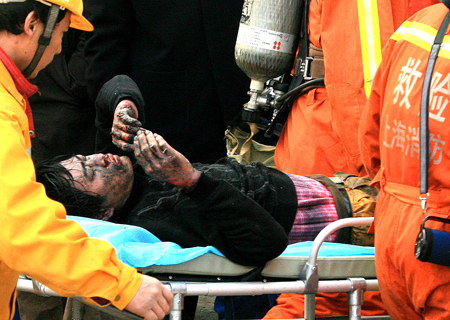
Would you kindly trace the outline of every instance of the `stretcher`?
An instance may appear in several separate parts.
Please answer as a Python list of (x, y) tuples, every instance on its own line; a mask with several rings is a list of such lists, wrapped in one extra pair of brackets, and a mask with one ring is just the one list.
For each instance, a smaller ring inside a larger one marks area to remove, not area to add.
[[(139, 227), (113, 224), (108, 222), (74, 217), (90, 236), (107, 240), (115, 247), (120, 259), (144, 273), (160, 279), (174, 294), (174, 306), (169, 319), (180, 320), (185, 296), (247, 296), (267, 294), (296, 293), (305, 294), (305, 320), (315, 320), (315, 293), (320, 292), (348, 292), (349, 316), (345, 319), (389, 319), (389, 316), (377, 317), (361, 317), (361, 308), (364, 292), (378, 290), (374, 261), (374, 248), (325, 242), (327, 236), (344, 227), (369, 225), (374, 218), (351, 218), (341, 219), (330, 224), (322, 230), (314, 240), (291, 245), (278, 257), (268, 262), (261, 268), (238, 265), (227, 259), (214, 247), (200, 247), (183, 249), (174, 243), (162, 242), (147, 231)], [(57, 296), (57, 293), (30, 278), (20, 277), (17, 289), (49, 296)], [(110, 307), (100, 309), (120, 319), (142, 319), (133, 314)], [(75, 315), (66, 319), (81, 319), (76, 316), (78, 306), (82, 300), (76, 297), (68, 300), (74, 305), (70, 309)], [(259, 274), (259, 281), (241, 281), (254, 271)]]

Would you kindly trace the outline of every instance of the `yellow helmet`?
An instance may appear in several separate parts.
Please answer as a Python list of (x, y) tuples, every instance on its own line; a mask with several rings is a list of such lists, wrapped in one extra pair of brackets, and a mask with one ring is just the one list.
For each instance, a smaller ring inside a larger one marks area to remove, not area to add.
[(36, 0), (43, 3), (59, 5), (59, 6), (68, 10), (72, 13), (71, 18), (71, 22), (70, 27), (81, 30), (88, 31), (92, 31), (94, 28), (92, 24), (83, 16), (83, 0)]
[[(50, 6), (53, 4), (60, 6), (63, 9), (67, 9), (72, 13), (71, 18), (71, 22), (70, 27), (81, 30), (88, 31), (92, 31), (94, 28), (92, 24), (83, 16), (83, 0), (36, 0), (46, 5)], [(27, 0), (0, 0), (0, 3), (23, 2)]]

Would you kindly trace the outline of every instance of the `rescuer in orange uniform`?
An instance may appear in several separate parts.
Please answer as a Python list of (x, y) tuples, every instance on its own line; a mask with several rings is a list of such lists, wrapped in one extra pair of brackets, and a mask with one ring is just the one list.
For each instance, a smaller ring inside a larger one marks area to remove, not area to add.
[[(361, 119), (360, 132), (361, 154), (367, 170), (380, 189), (375, 215), (375, 256), (377, 275), (384, 303), (392, 319), (450, 319), (450, 267), (419, 261), (414, 254), (415, 243), (424, 215), (421, 207), (419, 183), (420, 179), (419, 160), (419, 113), (426, 67), (432, 44), (443, 19), (449, 10), (444, 4), (436, 4), (420, 11), (403, 24), (391, 38), (383, 53), (383, 60), (374, 80), (371, 96)], [(450, 175), (448, 139), (450, 126), (446, 122), (450, 112), (449, 108), (450, 50), (449, 27), (435, 63), (429, 95), (429, 141), (428, 196), (426, 214), (446, 218), (450, 217)], [(443, 225), (435, 222), (426, 227), (450, 231)], [(449, 0), (444, 0), (445, 4), (450, 5)]]
[(1, 0), (0, 5), (0, 195), (0, 320), (12, 319), (14, 313), (17, 281), (21, 272), (41, 282), (63, 296), (81, 296), (89, 302), (99, 305), (111, 304), (120, 309), (126, 309), (143, 317), (147, 320), (163, 318), (170, 310), (173, 304), (173, 294), (155, 278), (141, 275), (118, 259), (113, 247), (105, 241), (89, 238), (77, 223), (66, 219), (66, 212), (63, 205), (47, 198), (43, 185), (36, 182), (34, 168), (29, 152), (31, 145), (30, 136), (33, 132), (31, 112), (28, 97), (38, 89), (25, 78), (34, 78), (61, 50), (62, 35), (71, 27), (89, 31), (94, 27), (82, 16), (83, 8), (82, 0)]
[[(395, 30), (408, 16), (421, 8), (438, 2), (440, 0), (405, 0), (331, 1), (319, 0), (309, 2), (309, 39), (312, 46), (317, 49), (313, 52), (319, 60), (323, 60), (324, 74), (316, 76), (325, 78), (326, 88), (318, 88), (310, 90), (295, 100), (275, 150), (275, 161), (278, 169), (284, 172), (296, 174), (320, 174), (332, 175), (336, 172), (341, 171), (362, 176), (366, 174), (359, 150), (357, 130), (361, 114), (370, 92), (371, 81), (381, 60), (381, 49)], [(277, 300), (277, 305), (268, 312), (264, 319), (300, 318), (304, 316), (304, 296), (296, 294), (281, 294)], [(316, 316), (338, 316), (348, 314), (347, 293), (318, 293), (316, 297)], [(362, 316), (386, 314), (378, 292), (365, 292)]]
[(310, 46), (316, 47), (321, 54), (316, 52), (311, 54), (317, 58), (312, 64), (320, 64), (320, 55), (323, 55), (324, 73), (316, 77), (325, 77), (325, 88), (313, 89), (297, 98), (293, 105), (278, 142), (275, 152), (275, 161), (277, 168), (286, 173), (299, 174), (319, 174), (332, 175), (339, 171), (360, 175), (365, 174), (358, 146), (357, 129), (362, 109), (370, 92), (371, 81), (381, 58), (381, 49), (395, 30), (408, 16), (409, 0), (386, 0), (336, 1), (316, 0), (309, 2), (309, 34)]

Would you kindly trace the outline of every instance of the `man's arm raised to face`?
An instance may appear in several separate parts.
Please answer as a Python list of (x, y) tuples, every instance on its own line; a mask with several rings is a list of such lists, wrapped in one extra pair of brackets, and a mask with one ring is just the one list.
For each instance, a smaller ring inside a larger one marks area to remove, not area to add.
[(147, 174), (160, 180), (165, 181), (181, 189), (188, 189), (194, 187), (202, 173), (194, 168), (186, 157), (169, 145), (162, 136), (147, 130), (139, 130), (134, 141), (134, 151), (135, 157)]

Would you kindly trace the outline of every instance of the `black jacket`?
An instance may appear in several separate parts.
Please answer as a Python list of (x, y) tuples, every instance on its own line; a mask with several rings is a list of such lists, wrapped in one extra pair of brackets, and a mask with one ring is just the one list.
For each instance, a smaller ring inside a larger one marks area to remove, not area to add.
[[(145, 103), (145, 117), (139, 117), (145, 127), (164, 136), (174, 147), (185, 155), (192, 162), (212, 163), (226, 154), (224, 135), (226, 127), (238, 114), (244, 103), (248, 101), (247, 92), (251, 81), (237, 66), (234, 59), (234, 49), (243, 4), (243, 0), (174, 0), (170, 1), (138, 0), (111, 0), (105, 1), (85, 0), (85, 15), (93, 24), (96, 29), (88, 34), (85, 53), (88, 61), (87, 78), (90, 95), (93, 100), (104, 83), (119, 74), (127, 74), (137, 83), (143, 95)], [(100, 141), (98, 151), (104, 152), (103, 146)]]
[(295, 188), (289, 177), (279, 171), (265, 166), (260, 163), (252, 163), (248, 165), (242, 165), (232, 158), (223, 158), (213, 165), (192, 164), (203, 172), (195, 188), (189, 192), (181, 191), (177, 188), (144, 175), (135, 174), (135, 183), (130, 198), (114, 222), (122, 222), (143, 227), (153, 233), (163, 241), (172, 241), (183, 247), (203, 246), (212, 245), (218, 249), (230, 260), (243, 265), (258, 265), (276, 257), (285, 249), (288, 243), (288, 234), (294, 221), (297, 209), (297, 198)]

